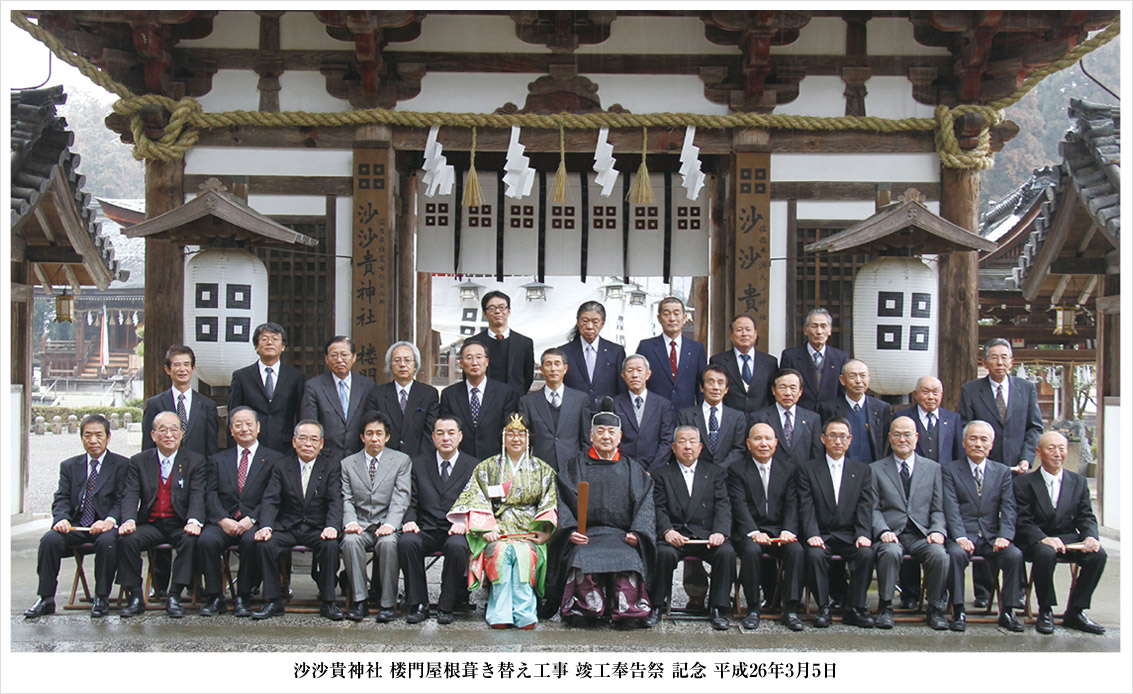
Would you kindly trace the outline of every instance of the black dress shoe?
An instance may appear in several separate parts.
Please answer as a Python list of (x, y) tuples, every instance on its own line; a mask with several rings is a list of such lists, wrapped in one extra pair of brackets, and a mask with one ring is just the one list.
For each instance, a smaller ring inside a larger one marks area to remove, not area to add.
[(163, 599), (167, 597), (167, 591), (162, 589), (151, 588), (149, 592), (148, 598), (151, 600), (159, 600)]
[(741, 622), (741, 627), (745, 630), (754, 630), (758, 629), (760, 622), (760, 612), (757, 610), (750, 610)]
[(1018, 633), (1024, 631), (1023, 624), (1019, 623), (1012, 611), (1006, 611), (1008, 612), (1001, 613), (998, 620), (998, 626), (1005, 628), (1009, 631)]
[(92, 604), (91, 611), (91, 618), (101, 618), (107, 616), (109, 612), (109, 608), (108, 599), (101, 597), (95, 597)]
[(926, 623), (934, 630), (949, 630), (949, 624), (940, 610), (929, 608), (926, 618)]
[(429, 609), (427, 605), (422, 604), (418, 604), (406, 615), (406, 622), (409, 624), (417, 624), (426, 620), (429, 615)]
[(439, 611), (436, 620), (438, 625), (446, 625), (454, 623), (455, 619), (452, 612)]
[(347, 620), (358, 622), (363, 621), (369, 614), (369, 609), (367, 605), (364, 601), (359, 601), (353, 603), (348, 611), (344, 615)]
[(41, 616), (55, 613), (55, 603), (53, 599), (50, 600), (39, 597), (32, 606), (27, 609), (24, 613), (25, 618), (37, 618)]
[(712, 608), (710, 614), (709, 625), (714, 629), (720, 631), (731, 629), (731, 621), (722, 608)]
[(894, 625), (894, 615), (892, 606), (888, 606), (880, 609), (875, 622), (875, 626), (880, 629), (892, 629)]
[(235, 599), (233, 609), (234, 616), (238, 618), (246, 618), (252, 616), (252, 612), (248, 605), (247, 600), (244, 596), (237, 596)]
[(827, 628), (831, 626), (832, 620), (831, 609), (828, 603), (827, 605), (820, 607), (814, 620), (813, 625), (816, 628)]
[(918, 596), (902, 594), (899, 605), (899, 609), (906, 610), (915, 610), (918, 606), (919, 601)]
[(782, 624), (792, 631), (804, 631), (804, 625), (796, 613), (792, 611), (788, 611), (783, 614), (782, 620)]
[(1052, 634), (1054, 630), (1054, 622), (1052, 608), (1040, 608), (1035, 627), (1036, 632), (1046, 635)]
[(977, 609), (986, 609), (989, 604), (989, 599), (987, 598), (978, 597), (973, 600), (973, 606)]
[(948, 625), (948, 629), (955, 632), (964, 632), (966, 629), (966, 612), (960, 612), (959, 614), (954, 616), (952, 620)]
[(138, 594), (132, 594), (129, 598), (126, 606), (120, 611), (120, 617), (127, 618), (135, 616), (144, 613), (146, 609), (145, 601)]
[(375, 620), (379, 623), (385, 623), (392, 622), (395, 618), (395, 611), (393, 607), (383, 607), (379, 609)]
[(323, 602), (320, 608), (320, 615), (323, 617), (332, 621), (342, 621), (344, 617), (343, 613), (339, 607), (334, 602), (328, 601), (327, 602)]
[[(876, 622), (866, 609), (857, 607), (845, 607), (843, 617), (843, 623), (862, 628), (873, 628)], [(892, 608), (888, 608), (890, 616), (892, 616)]]
[(662, 610), (658, 607), (654, 607), (651, 611), (648, 617), (643, 620), (643, 625), (647, 628), (652, 628), (657, 626), (662, 620)]
[(267, 601), (259, 610), (254, 611), (251, 616), (253, 619), (260, 620), (276, 617), (284, 614), (285, 610), (283, 602), (279, 599)]
[(1090, 619), (1086, 614), (1080, 611), (1065, 614), (1062, 626), (1093, 634), (1100, 635), (1106, 633), (1106, 628)]
[(703, 597), (690, 597), (684, 609), (688, 612), (699, 613), (705, 611), (705, 603)]
[(168, 616), (172, 618), (184, 618), (185, 612), (181, 603), (181, 597), (174, 595), (169, 595), (166, 602), (166, 611)]
[(205, 605), (200, 608), (199, 615), (202, 617), (211, 617), (222, 614), (227, 613), (227, 607), (226, 602), (222, 596), (213, 596), (207, 601)]
[(842, 601), (839, 599), (831, 597), (830, 602), (830, 607), (832, 611), (841, 610), (843, 607)]

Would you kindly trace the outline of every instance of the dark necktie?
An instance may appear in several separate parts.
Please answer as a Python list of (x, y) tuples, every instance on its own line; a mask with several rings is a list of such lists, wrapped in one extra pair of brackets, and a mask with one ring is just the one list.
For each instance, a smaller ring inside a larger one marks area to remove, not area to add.
[(265, 373), (266, 373), (264, 385), (266, 398), (271, 401), (274, 395), (275, 381), (274, 383), (273, 371), (272, 367), (265, 367)]
[(815, 352), (813, 356), (813, 360), (815, 369), (816, 376), (816, 380), (820, 381), (822, 374), (823, 356), (821, 352)]
[(717, 445), (718, 439), (719, 422), (716, 413), (717, 408), (713, 405), (710, 409), (710, 415), (708, 423), (708, 441), (710, 449), (714, 454)]
[(997, 389), (996, 403), (1001, 421), (1006, 422), (1007, 407), (1004, 392), (1005, 384), (1000, 384)]
[(246, 482), (249, 466), (249, 452), (247, 448), (243, 448), (238, 467), (237, 473), (238, 493), (242, 493)]
[(184, 401), (185, 397), (183, 393), (178, 396), (178, 399), (176, 411), (179, 419), (182, 432), (186, 431), (188, 427), (188, 419)]
[(751, 360), (750, 355), (745, 354), (740, 357), (743, 359), (742, 378), (745, 384), (750, 385), (752, 377)]
[(784, 412), (783, 432), (785, 441), (787, 448), (790, 448), (793, 434), (793, 425), (791, 413), (789, 410)]
[(643, 398), (639, 395), (635, 397), (634, 401), (635, 409), (635, 414), (636, 420), (638, 425), (640, 425), (642, 420), (643, 414)]
[(908, 461), (901, 461), (900, 478), (907, 498), (910, 496), (911, 476), (907, 462)]
[(90, 473), (86, 482), (84, 494), (82, 502), (82, 513), (79, 521), (80, 526), (89, 528), (95, 521), (95, 512), (93, 504), (94, 489), (98, 478), (99, 470), (98, 460), (92, 462)]
[(982, 497), (982, 492), (984, 477), (981, 467), (977, 466), (974, 472), (975, 482), (977, 490), (977, 494)]
[(470, 407), (473, 426), (478, 424), (481, 403), (479, 395), (479, 389), (476, 387), (472, 387), (470, 394)]
[(400, 392), (399, 403), (400, 409), (402, 414), (404, 415), (407, 403), (407, 393), (403, 388)]
[(934, 413), (927, 413), (927, 422), (926, 433), (932, 436), (935, 426), (935, 417)]
[(372, 485), (376, 477), (377, 463), (377, 457), (371, 457), (369, 464), (369, 477)]
[(675, 340), (671, 340), (670, 345), (670, 351), (669, 358), (672, 375), (675, 377), (677, 375), (678, 365), (676, 348), (676, 344)]
[(444, 460), (442, 464), (441, 477), (442, 484), (447, 484), (450, 477), (451, 469), (451, 464), (448, 460)]
[(860, 404), (855, 403), (852, 408), (855, 415), (860, 413), (861, 412), (861, 408)]

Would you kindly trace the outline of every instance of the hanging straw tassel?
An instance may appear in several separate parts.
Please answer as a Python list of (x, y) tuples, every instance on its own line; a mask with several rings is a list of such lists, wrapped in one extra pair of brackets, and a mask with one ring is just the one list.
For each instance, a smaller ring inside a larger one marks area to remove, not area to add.
[(560, 125), (560, 163), (556, 173), (552, 198), (552, 202), (561, 204), (566, 202), (566, 192), (565, 192), (567, 176), (567, 171), (565, 163), (565, 136), (563, 127)]
[(476, 127), (472, 127), (472, 143), (470, 157), (470, 167), (462, 201), (462, 205), (466, 207), (480, 207), (483, 203), (483, 199), (475, 166), (476, 143), (477, 131)]
[(642, 205), (650, 205), (654, 203), (655, 198), (653, 193), (646, 161), (647, 149), (647, 128), (643, 127), (642, 161), (640, 165), (635, 179), (627, 196), (627, 200), (632, 203)]

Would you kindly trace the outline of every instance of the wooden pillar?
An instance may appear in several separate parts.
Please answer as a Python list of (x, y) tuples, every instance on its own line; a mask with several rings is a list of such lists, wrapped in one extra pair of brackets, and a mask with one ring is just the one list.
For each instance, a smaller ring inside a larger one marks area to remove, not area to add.
[[(977, 376), (976, 364), (979, 358), (978, 329), (978, 256), (976, 251), (946, 253), (940, 256), (938, 283), (939, 294), (938, 359), (939, 363), (938, 376), (943, 384), (943, 407), (957, 410), (962, 385)], [(974, 233), (978, 231), (980, 186), (979, 169), (963, 170), (941, 167), (941, 217)]]
[(417, 183), (417, 175), (413, 173), (402, 178), (400, 203), (403, 214), (398, 218), (397, 249), (397, 283), (398, 291), (396, 340), (414, 341), (416, 332), (418, 304), (416, 273), (415, 242), (417, 223), (416, 205)]
[(352, 336), (358, 347), (360, 356), (356, 371), (376, 381), (380, 380), (387, 348), (394, 341), (397, 293), (394, 253), (394, 166), (389, 126), (359, 126), (355, 133), (353, 164), (352, 254), (353, 259), (352, 304)]
[[(147, 238), (145, 266), (145, 347), (143, 368), (144, 394), (148, 397), (170, 387), (171, 383), (163, 368), (165, 351), (172, 345), (183, 342), (183, 322), (184, 262), (183, 245)], [(147, 160), (145, 169), (146, 211), (147, 218), (152, 218), (183, 205), (183, 160), (168, 162)]]
[(763, 344), (766, 345), (769, 326), (770, 260), (770, 152), (765, 150), (769, 147), (769, 136), (766, 131), (742, 130), (734, 135), (735, 161), (734, 181), (735, 189), (735, 200), (733, 232), (734, 244), (734, 295), (733, 314), (746, 313), (754, 317)]
[(717, 176), (709, 176), (708, 189), (712, 195), (709, 230), (710, 240), (709, 273), (708, 277), (709, 289), (709, 302), (707, 307), (709, 320), (708, 341), (706, 345), (709, 355), (718, 353), (725, 350), (731, 304), (728, 298), (729, 253), (728, 249), (729, 231), (728, 221), (731, 215), (723, 214), (722, 189), (726, 186), (718, 184), (723, 180)]
[(1075, 366), (1070, 364), (1063, 364), (1061, 367), (1061, 379), (1062, 383), (1061, 396), (1061, 410), (1063, 419), (1071, 419), (1076, 417), (1075, 402), (1076, 404), (1075, 391), (1076, 387), (1075, 382)]
[[(31, 423), (31, 404), (33, 336), (38, 333), (33, 328), (34, 304), (34, 279), (30, 270), (31, 263), (18, 261), (12, 265), (11, 290), (11, 327), (10, 344), (12, 360), (11, 385), (21, 388), (21, 427), (18, 433), (19, 442), (19, 488), (14, 510), (17, 514), (31, 510), (27, 507), (27, 496), (30, 483), (29, 444), (29, 434)], [(15, 246), (23, 241), (23, 236), (12, 235), (13, 257), (24, 255), (22, 249), (18, 251)]]

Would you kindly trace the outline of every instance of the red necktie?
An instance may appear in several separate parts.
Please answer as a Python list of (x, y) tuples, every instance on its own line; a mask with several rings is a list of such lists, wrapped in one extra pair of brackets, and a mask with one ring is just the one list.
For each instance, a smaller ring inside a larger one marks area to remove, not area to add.
[(672, 374), (675, 378), (677, 374), (678, 363), (677, 359), (676, 344), (675, 340), (671, 340), (670, 345), (671, 345), (669, 358)]
[(246, 481), (249, 465), (249, 454), (248, 449), (244, 448), (239, 462), (237, 474), (238, 492), (242, 493)]

